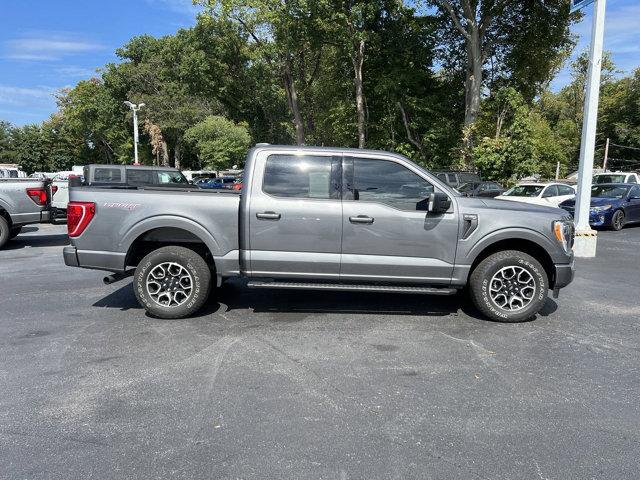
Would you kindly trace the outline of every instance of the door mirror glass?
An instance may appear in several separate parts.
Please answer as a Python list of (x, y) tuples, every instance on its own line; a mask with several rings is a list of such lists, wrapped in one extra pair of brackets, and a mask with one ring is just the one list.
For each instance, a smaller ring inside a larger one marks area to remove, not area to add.
[(444, 213), (448, 211), (451, 205), (451, 199), (446, 194), (439, 192), (435, 192), (430, 194), (428, 202), (428, 212), (435, 214), (440, 214)]

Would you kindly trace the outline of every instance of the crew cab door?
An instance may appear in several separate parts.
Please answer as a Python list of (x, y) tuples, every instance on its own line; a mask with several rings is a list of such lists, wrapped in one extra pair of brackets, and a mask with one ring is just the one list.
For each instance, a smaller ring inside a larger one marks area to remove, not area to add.
[(357, 281), (368, 280), (403, 283), (449, 284), (456, 252), (458, 229), (458, 219), (454, 200), (450, 212), (435, 215), (427, 213), (428, 196), (437, 188), (408, 165), (393, 157), (363, 156), (345, 156), (343, 164), (343, 238), (342, 243), (341, 280)]
[(329, 153), (297, 152), (286, 151), (282, 153), (270, 151), (260, 154), (266, 156), (256, 162), (249, 202), (249, 276), (275, 278), (314, 278), (339, 279), (342, 231), (342, 205), (340, 195), (340, 156), (333, 156)]

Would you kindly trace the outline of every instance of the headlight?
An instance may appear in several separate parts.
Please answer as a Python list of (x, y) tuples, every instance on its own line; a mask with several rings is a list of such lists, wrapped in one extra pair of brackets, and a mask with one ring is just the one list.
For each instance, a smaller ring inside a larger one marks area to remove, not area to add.
[(606, 211), (612, 208), (612, 205), (608, 204), (609, 205), (606, 205), (591, 207), (591, 210), (597, 213)]
[(574, 240), (574, 225), (572, 221), (568, 220), (558, 220), (553, 222), (553, 229), (555, 237), (562, 246), (565, 252), (568, 252), (572, 249)]

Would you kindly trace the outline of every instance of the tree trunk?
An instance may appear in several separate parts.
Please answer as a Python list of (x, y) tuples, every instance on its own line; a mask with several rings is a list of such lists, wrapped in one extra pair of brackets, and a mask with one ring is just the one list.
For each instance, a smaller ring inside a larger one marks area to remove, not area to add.
[(357, 115), (358, 141), (358, 148), (365, 148), (366, 134), (366, 120), (363, 89), (363, 76), (362, 72), (364, 59), (365, 41), (361, 39), (354, 44), (354, 51), (352, 55), (352, 59), (354, 70), (354, 81), (356, 101)]
[(170, 160), (169, 149), (166, 141), (162, 139), (160, 152), (161, 156), (161, 162), (162, 166), (168, 167), (170, 162)]
[(181, 167), (181, 158), (182, 154), (181, 141), (182, 140), (178, 139), (175, 146), (174, 151), (174, 167), (179, 170)]
[(401, 113), (402, 118), (403, 122), (409, 142), (417, 148), (422, 158), (425, 159), (424, 148), (422, 144), (419, 140), (415, 138), (410, 127), (409, 119), (407, 114), (401, 102), (397, 102), (398, 107)]
[(304, 123), (299, 107), (297, 93), (291, 70), (290, 60), (286, 58), (284, 65), (283, 78), (288, 104), (293, 116), (293, 122), (296, 133), (296, 143), (303, 146), (305, 142)]
[(465, 115), (464, 126), (467, 127), (473, 124), (477, 119), (480, 110), (480, 106), (482, 82), (482, 64), (483, 66), (482, 50), (478, 33), (476, 29), (472, 29), (470, 39), (467, 43), (467, 62), (465, 88)]

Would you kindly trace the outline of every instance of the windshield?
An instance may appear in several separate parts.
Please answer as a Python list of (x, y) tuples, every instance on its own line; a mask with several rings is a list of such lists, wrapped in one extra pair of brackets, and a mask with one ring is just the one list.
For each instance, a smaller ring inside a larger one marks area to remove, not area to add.
[(625, 174), (608, 174), (606, 175), (596, 175), (595, 174), (593, 184), (619, 183), (625, 183)]
[(545, 187), (542, 185), (519, 185), (514, 187), (513, 187), (503, 194), (504, 196), (527, 197), (537, 197), (543, 189)]
[(611, 198), (620, 199), (624, 197), (628, 193), (629, 187), (619, 186), (601, 185), (603, 186), (593, 186), (591, 190), (591, 198)]

